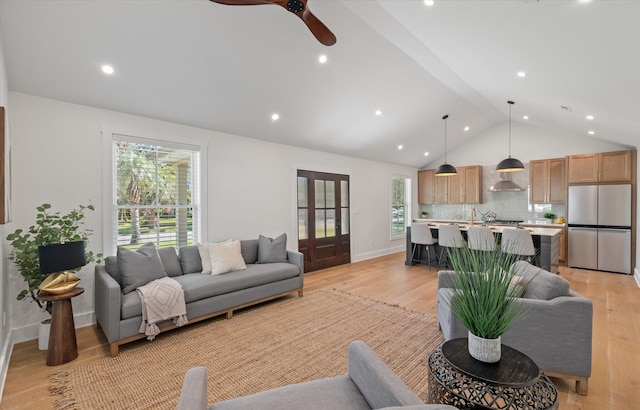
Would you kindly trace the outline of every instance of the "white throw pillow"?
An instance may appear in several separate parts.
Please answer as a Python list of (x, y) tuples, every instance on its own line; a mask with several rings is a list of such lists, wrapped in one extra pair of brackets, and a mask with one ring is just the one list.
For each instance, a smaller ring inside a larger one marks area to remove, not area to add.
[(209, 252), (208, 243), (197, 243), (197, 247), (200, 254), (201, 261), (202, 265), (202, 272), (200, 273), (207, 274), (211, 274), (211, 261)]
[(211, 269), (211, 274), (214, 275), (221, 274), (233, 271), (237, 271), (247, 269), (241, 253), (241, 248), (240, 241), (236, 240), (230, 240), (219, 243), (209, 243), (207, 246), (209, 250)]

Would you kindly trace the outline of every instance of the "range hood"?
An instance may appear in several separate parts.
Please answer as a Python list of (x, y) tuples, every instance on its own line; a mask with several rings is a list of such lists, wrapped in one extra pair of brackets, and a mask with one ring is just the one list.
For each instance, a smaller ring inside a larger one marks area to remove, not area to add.
[(525, 191), (519, 185), (512, 181), (512, 174), (509, 172), (500, 172), (499, 174), (500, 180), (488, 189), (488, 191), (493, 192), (514, 192)]

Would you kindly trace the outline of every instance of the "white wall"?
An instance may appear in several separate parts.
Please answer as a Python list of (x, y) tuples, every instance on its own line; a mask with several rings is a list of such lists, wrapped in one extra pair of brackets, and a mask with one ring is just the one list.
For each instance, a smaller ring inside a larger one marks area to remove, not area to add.
[[(103, 251), (102, 229), (109, 225), (109, 220), (103, 220), (102, 147), (101, 127), (115, 132), (138, 130), (142, 137), (171, 136), (206, 142), (208, 146), (208, 200), (206, 233), (209, 240), (257, 238), (258, 234), (275, 235), (286, 232), (289, 239), (288, 249), (297, 248), (297, 226), (295, 218), (296, 170), (301, 169), (347, 174), (351, 176), (352, 236), (352, 261), (404, 250), (404, 240), (390, 240), (389, 218), (391, 181), (392, 174), (405, 174), (414, 178), (414, 204), (416, 194), (415, 169), (275, 144), (227, 134), (199, 129), (17, 93), (9, 93), (12, 110), (13, 157), (13, 221), (4, 228), (6, 232), (30, 226), (35, 218), (35, 207), (47, 201), (56, 209), (65, 212), (80, 204), (94, 203), (98, 210), (88, 214), (86, 226), (95, 231), (89, 242), (89, 249)], [(8, 294), (11, 322), (15, 341), (36, 338), (35, 327), (41, 316), (34, 305), (16, 301), (15, 296), (22, 286), (22, 279), (13, 265), (8, 265), (9, 280)], [(93, 322), (93, 266), (87, 266), (79, 273), (86, 294), (73, 299), (77, 327)]]

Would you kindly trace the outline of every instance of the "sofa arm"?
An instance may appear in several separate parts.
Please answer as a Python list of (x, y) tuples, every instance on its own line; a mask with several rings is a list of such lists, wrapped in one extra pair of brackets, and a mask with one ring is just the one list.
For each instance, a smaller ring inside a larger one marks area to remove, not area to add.
[(104, 265), (95, 265), (95, 308), (96, 320), (110, 343), (114, 342), (120, 339), (120, 323), (121, 301), (121, 288), (115, 279), (108, 274)]
[(177, 406), (177, 410), (207, 410), (207, 371), (205, 367), (193, 367), (186, 372), (184, 379), (182, 388)]
[(438, 271), (438, 289), (445, 288), (454, 288), (457, 281), (456, 278), (455, 271), (449, 270), (444, 271)]
[(289, 262), (298, 266), (300, 271), (300, 274), (303, 275), (304, 273), (304, 257), (302, 253), (301, 252), (293, 251), (287, 251), (288, 258)]
[(423, 403), (381, 359), (376, 354), (369, 346), (362, 341), (353, 341), (349, 347), (349, 356), (348, 360), (349, 376), (372, 409), (378, 409), (386, 407), (406, 405), (421, 405)]

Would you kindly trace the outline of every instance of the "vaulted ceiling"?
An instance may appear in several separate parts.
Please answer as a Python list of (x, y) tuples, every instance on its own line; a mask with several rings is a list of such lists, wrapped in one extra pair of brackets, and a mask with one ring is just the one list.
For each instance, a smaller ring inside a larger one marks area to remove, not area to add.
[[(459, 145), (508, 118), (508, 100), (515, 100), (513, 120), (623, 145), (637, 146), (640, 135), (640, 1), (519, 0), (436, 0), (432, 7), (419, 0), (309, 0), (308, 7), (335, 33), (338, 42), (330, 48), (319, 43), (298, 18), (277, 5), (227, 6), (205, 0), (119, 1), (0, 0), (0, 33), (4, 48), (10, 90), (54, 99), (307, 148), (417, 167), (430, 161), (423, 154), (430, 151), (430, 159), (443, 155), (443, 114), (450, 114), (447, 125), (449, 149)], [(111, 64), (116, 71), (110, 76), (100, 72), (102, 64)], [(327, 63), (317, 60), (324, 53)]]

